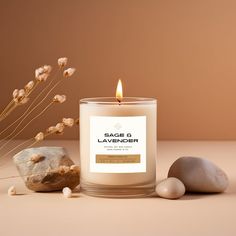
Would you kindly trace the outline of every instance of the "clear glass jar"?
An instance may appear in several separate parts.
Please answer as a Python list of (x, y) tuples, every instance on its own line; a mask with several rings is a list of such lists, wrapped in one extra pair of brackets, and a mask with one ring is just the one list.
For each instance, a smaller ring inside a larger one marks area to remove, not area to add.
[(156, 175), (156, 127), (157, 105), (156, 99), (148, 98), (132, 98), (126, 97), (119, 103), (115, 98), (109, 97), (103, 98), (86, 98), (80, 100), (80, 154), (81, 176), (81, 191), (88, 195), (104, 197), (136, 197), (147, 196), (153, 193), (155, 189)]

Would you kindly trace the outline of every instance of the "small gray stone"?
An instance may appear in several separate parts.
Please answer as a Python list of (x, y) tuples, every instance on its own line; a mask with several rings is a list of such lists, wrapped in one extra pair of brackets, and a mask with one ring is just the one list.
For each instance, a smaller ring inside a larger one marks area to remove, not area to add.
[(175, 161), (172, 165), (169, 170), (168, 177), (175, 177), (182, 181), (185, 186), (186, 191), (193, 192), (218, 193), (222, 192), (226, 189), (229, 183), (226, 173), (213, 163), (206, 159), (201, 158), (197, 157), (181, 157)]
[(13, 157), (14, 162), (19, 172), (25, 183), (28, 188), (34, 191), (40, 191), (45, 192), (52, 191), (61, 190), (65, 187), (74, 188), (79, 184), (80, 180), (80, 170), (78, 166), (75, 166), (73, 162), (69, 157), (65, 149), (61, 147), (38, 147), (36, 148), (31, 148), (25, 149), (18, 153)]
[(156, 193), (157, 193), (159, 197), (170, 199), (177, 199), (183, 196), (185, 192), (185, 187), (183, 183), (178, 179), (176, 178), (171, 177), (166, 179), (165, 179), (160, 182), (156, 187)]

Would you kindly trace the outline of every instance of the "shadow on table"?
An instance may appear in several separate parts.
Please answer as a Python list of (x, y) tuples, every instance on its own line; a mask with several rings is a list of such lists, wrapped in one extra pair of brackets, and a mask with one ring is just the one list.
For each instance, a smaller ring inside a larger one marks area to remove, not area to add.
[(225, 192), (221, 193), (188, 193), (188, 192), (179, 200), (194, 200), (204, 198), (210, 197), (214, 195), (214, 196), (216, 195), (218, 196), (225, 195), (223, 196), (228, 195), (236, 195), (236, 178), (232, 179), (229, 180), (229, 185)]

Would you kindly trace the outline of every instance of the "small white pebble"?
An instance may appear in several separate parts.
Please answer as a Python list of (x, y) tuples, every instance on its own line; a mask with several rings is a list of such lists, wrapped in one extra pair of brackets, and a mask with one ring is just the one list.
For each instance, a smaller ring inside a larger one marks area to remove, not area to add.
[(65, 198), (71, 198), (72, 196), (72, 191), (69, 187), (65, 187), (65, 189), (64, 187), (62, 191)]
[(8, 195), (11, 196), (16, 195), (16, 190), (15, 186), (10, 186), (12, 187), (9, 187), (8, 191)]

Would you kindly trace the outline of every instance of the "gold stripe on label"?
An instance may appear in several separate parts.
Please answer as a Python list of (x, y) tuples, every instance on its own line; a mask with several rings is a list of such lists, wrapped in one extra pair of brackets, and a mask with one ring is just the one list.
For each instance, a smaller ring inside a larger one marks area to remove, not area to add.
[(100, 155), (96, 155), (96, 163), (101, 163), (114, 164), (131, 163), (140, 163), (140, 156), (139, 154), (129, 155), (104, 155), (98, 154)]

